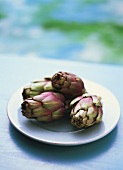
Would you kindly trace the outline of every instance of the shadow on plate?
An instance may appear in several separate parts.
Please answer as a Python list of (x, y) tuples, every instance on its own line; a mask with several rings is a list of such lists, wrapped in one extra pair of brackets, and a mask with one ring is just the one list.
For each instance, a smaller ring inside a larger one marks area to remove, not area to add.
[(96, 136), (100, 134), (101, 133), (105, 132), (105, 127), (103, 122), (96, 124), (90, 127), (86, 128), (86, 130), (82, 128), (79, 129), (71, 124), (70, 119), (70, 117), (69, 112), (66, 112), (66, 115), (60, 119), (52, 122), (42, 122), (35, 119), (27, 119), (26, 117), (22, 116), (21, 110), (19, 107), (18, 112), (18, 120), (19, 124), (29, 128), (29, 129), (33, 127), (34, 128), (38, 127), (42, 130), (43, 129), (47, 130), (51, 132), (56, 132), (71, 133), (75, 134), (77, 138), (77, 133), (79, 138), (79, 135), (81, 138), (81, 134), (80, 134), (81, 132), (83, 136), (86, 136), (88, 132), (89, 136), (91, 136), (93, 132), (94, 134), (95, 132)]
[(82, 145), (76, 146), (57, 146), (45, 144), (34, 140), (28, 137), (27, 137), (16, 130), (10, 122), (9, 129), (10, 135), (13, 141), (25, 154), (30, 156), (30, 158), (38, 160), (43, 160), (47, 162), (51, 162), (60, 164), (61, 163), (65, 163), (65, 164), (81, 162), (87, 161), (95, 158), (109, 150), (112, 146), (116, 138), (117, 134), (117, 125), (114, 130), (106, 136), (101, 139), (97, 140), (97, 141)]
[(70, 120), (69, 116), (70, 118), (69, 112), (66, 112), (66, 115), (60, 119), (52, 122), (42, 122), (35, 119), (28, 119), (23, 116), (22, 115), (20, 107), (18, 110), (18, 120), (19, 124), (21, 124), (25, 125), (25, 126), (30, 128), (30, 126), (36, 127), (40, 127), (39, 128), (54, 132), (77, 132), (78, 130), (78, 128), (74, 127), (76, 126), (71, 125)]

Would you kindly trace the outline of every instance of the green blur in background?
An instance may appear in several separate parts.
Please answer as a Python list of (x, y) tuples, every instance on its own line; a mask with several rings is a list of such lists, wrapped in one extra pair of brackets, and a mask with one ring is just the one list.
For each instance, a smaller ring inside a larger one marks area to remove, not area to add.
[(6, 0), (4, 1), (0, 1), (0, 37), (1, 35), (0, 44), (0, 55), (8, 55), (9, 57), (12, 55), (18, 55), (21, 57), (32, 57), (49, 58), (62, 59), (67, 60), (67, 59), (79, 61), (96, 62), (102, 63), (117, 64), (123, 64), (123, 12), (122, 8), (123, 4), (123, 1), (119, 0), (63, 0), (34, 0), (36, 1), (29, 0), (15, 1), (17, 0), (10, 1)]

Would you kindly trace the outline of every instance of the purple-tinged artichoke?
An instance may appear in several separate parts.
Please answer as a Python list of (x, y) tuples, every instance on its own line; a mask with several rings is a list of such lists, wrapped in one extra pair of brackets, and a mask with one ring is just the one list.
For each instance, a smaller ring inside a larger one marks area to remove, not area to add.
[(59, 71), (58, 73), (54, 74), (51, 81), (52, 81), (52, 85), (55, 90), (61, 93), (65, 96), (66, 99), (72, 99), (83, 94), (85, 91), (84, 83), (81, 78), (80, 78), (73, 74), (72, 73), (64, 72)]
[(78, 128), (85, 128), (93, 125), (102, 121), (103, 111), (102, 106), (101, 97), (97, 96), (98, 95), (93, 95), (87, 93), (83, 94), (83, 95), (76, 98), (72, 100), (70, 104), (72, 108), (70, 115), (71, 119), (71, 124), (76, 126)]
[(61, 94), (53, 92), (44, 92), (39, 95), (35, 96), (32, 98), (25, 99), (21, 105), (22, 115), (30, 119), (34, 118), (40, 121), (47, 122), (48, 122), (59, 119), (64, 116), (66, 109), (66, 102), (64, 96)]
[(51, 82), (51, 78), (45, 78), (44, 80), (36, 81), (33, 82), (29, 85), (23, 88), (23, 90), (22, 95), (24, 100), (28, 98), (31, 98), (44, 92), (49, 91), (53, 91), (52, 83)]

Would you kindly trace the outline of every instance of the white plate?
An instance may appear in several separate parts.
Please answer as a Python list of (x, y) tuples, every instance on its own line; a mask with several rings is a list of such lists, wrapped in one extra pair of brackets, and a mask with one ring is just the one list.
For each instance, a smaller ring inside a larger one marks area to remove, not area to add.
[(88, 80), (84, 80), (85, 86), (88, 92), (94, 94), (100, 95), (102, 97), (103, 107), (104, 112), (103, 115), (103, 119), (101, 123), (96, 124), (93, 126), (85, 130), (79, 129), (79, 130), (74, 127), (71, 125), (69, 120), (65, 117), (61, 119), (54, 122), (49, 123), (45, 123), (39, 122), (35, 120), (28, 120), (26, 117), (22, 116), (21, 111), (22, 95), (22, 88), (15, 92), (10, 99), (8, 105), (8, 116), (11, 122), (17, 130), (18, 130), (25, 135), (38, 141), (50, 144), (59, 145), (77, 145), (89, 143), (97, 140), (105, 136), (112, 131), (117, 124), (120, 116), (120, 109), (119, 104), (115, 96), (108, 90), (102, 86), (94, 82)]

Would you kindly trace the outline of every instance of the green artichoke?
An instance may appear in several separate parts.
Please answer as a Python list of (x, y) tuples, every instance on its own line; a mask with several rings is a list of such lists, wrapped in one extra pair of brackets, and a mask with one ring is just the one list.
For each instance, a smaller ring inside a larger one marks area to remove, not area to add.
[(100, 97), (96, 95), (92, 95), (88, 93), (87, 93), (83, 94), (84, 95), (78, 97), (71, 101), (70, 106), (71, 104), (72, 109), (70, 114), (71, 120), (71, 124), (76, 126), (78, 128), (85, 128), (91, 126), (96, 123), (100, 123), (98, 122), (102, 121), (103, 110), (102, 107), (101, 97)]
[(58, 73), (54, 74), (51, 81), (52, 81), (52, 85), (55, 90), (61, 93), (65, 96), (66, 99), (70, 99), (70, 100), (78, 96), (82, 95), (85, 91), (84, 82), (81, 80), (82, 79), (71, 73), (65, 72), (63, 72), (59, 71)]
[(32, 82), (31, 84), (25, 87), (24, 88), (22, 94), (24, 100), (28, 98), (31, 98), (42, 93), (42, 92), (49, 91), (53, 91), (52, 83), (51, 82), (51, 78), (44, 78), (44, 80)]
[(63, 95), (58, 93), (52, 92), (44, 92), (39, 95), (37, 95), (32, 98), (25, 99), (21, 105), (21, 109), (23, 116), (24, 116), (30, 119), (34, 118), (40, 121), (47, 122), (48, 122), (59, 119), (64, 116), (66, 109), (66, 101)]

